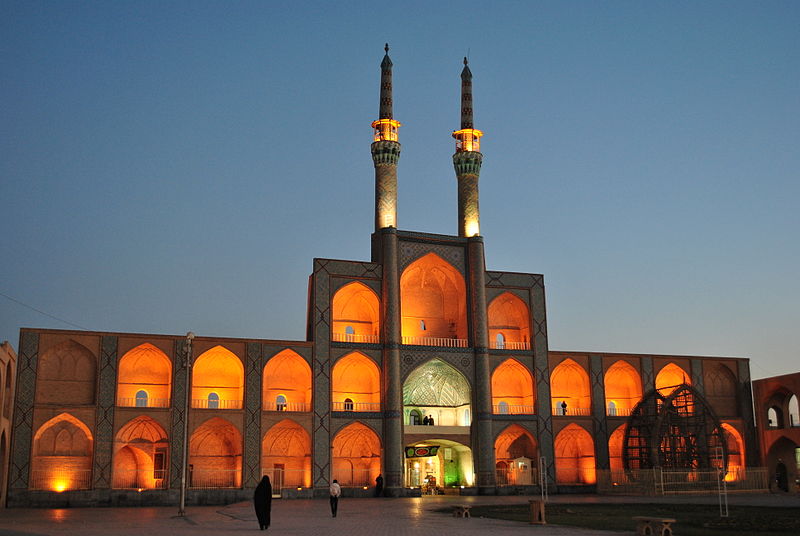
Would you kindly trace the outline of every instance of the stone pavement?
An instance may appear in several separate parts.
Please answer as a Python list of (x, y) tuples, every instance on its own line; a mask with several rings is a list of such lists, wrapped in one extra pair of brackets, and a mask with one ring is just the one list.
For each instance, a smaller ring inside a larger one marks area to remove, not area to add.
[[(595, 536), (633, 535), (633, 525), (630, 532), (597, 531), (557, 525), (535, 526), (516, 522), (482, 518), (460, 519), (434, 510), (458, 504), (517, 504), (527, 502), (528, 497), (464, 497), (441, 496), (403, 499), (340, 499), (338, 518), (331, 519), (328, 500), (273, 500), (272, 524), (267, 534), (295, 535), (332, 534), (347, 536), (362, 536), (436, 534), (483, 535), (490, 533), (494, 536), (529, 534), (540, 536)], [(176, 507), (37, 509), (0, 509), (0, 536), (72, 535), (161, 536), (255, 534), (259, 528), (250, 502), (224, 506), (189, 507), (185, 518), (176, 517)], [(586, 496), (563, 495), (550, 497), (552, 502), (706, 502), (715, 503), (716, 497), (679, 497), (675, 498)], [(745, 504), (796, 507), (800, 506), (800, 496), (760, 494), (744, 496), (730, 495), (730, 504)]]

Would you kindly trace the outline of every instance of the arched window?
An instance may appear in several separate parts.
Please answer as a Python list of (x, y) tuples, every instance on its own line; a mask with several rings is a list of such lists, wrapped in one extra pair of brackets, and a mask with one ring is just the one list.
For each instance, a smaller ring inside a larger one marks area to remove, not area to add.
[(380, 411), (380, 372), (376, 364), (370, 358), (358, 352), (353, 352), (341, 358), (334, 364), (332, 372), (332, 394), (333, 410), (356, 411)]
[(780, 409), (774, 406), (769, 408), (767, 412), (768, 422), (768, 428), (778, 428), (782, 427), (782, 421)]
[[(617, 360), (606, 372), (604, 378), (604, 386), (607, 412), (608, 416), (617, 415), (627, 416), (633, 408), (642, 398), (642, 386), (639, 374), (633, 366), (624, 360)], [(614, 413), (610, 413), (613, 407)]]
[(348, 337), (348, 341), (346, 342), (351, 342), (356, 332), (354, 327), (350, 325), (349, 325), (345, 327), (345, 333)]
[[(164, 352), (152, 344), (144, 343), (128, 351), (121, 357), (118, 367), (117, 392), (117, 405), (125, 407), (170, 407), (172, 367), (171, 361)], [(141, 391), (146, 391), (147, 399), (145, 406), (140, 406), (140, 395)]]
[(228, 410), (233, 409), (241, 409), (244, 379), (244, 368), (242, 362), (233, 352), (222, 346), (218, 345), (201, 354), (195, 362), (192, 375), (192, 393), (193, 407), (212, 407), (210, 394), (214, 392), (217, 402), (215, 408)]
[(207, 402), (207, 407), (210, 409), (219, 409), (219, 404), (220, 398), (218, 394), (214, 392), (208, 393)]
[(422, 419), (421, 412), (418, 410), (414, 409), (410, 411), (409, 415), (410, 425), (421, 425), (422, 423)]
[(348, 398), (346, 398), (343, 405), (344, 411), (354, 411), (354, 403), (352, 399)]
[(524, 350), (530, 350), (530, 315), (528, 307), (524, 301), (510, 292), (505, 292), (492, 300), (488, 306), (488, 334), (490, 343), (497, 349)]
[(591, 407), (590, 384), (587, 372), (574, 360), (567, 358), (554, 368), (551, 377), (551, 398), (554, 403), (553, 414), (558, 415), (588, 415)]
[(282, 394), (276, 397), (276, 410), (279, 411), (286, 411), (287, 401), (286, 397)]
[(504, 349), (505, 347), (505, 336), (501, 333), (497, 333), (496, 338), (496, 344), (495, 348), (500, 349)]
[(509, 407), (508, 403), (504, 401), (500, 401), (498, 405), (499, 413), (500, 414), (508, 414), (509, 412)]
[[(262, 400), (264, 409), (268, 411), (274, 410), (283, 411), (310, 411), (311, 405), (311, 370), (306, 360), (291, 349), (285, 349), (268, 360), (263, 372), (263, 396)], [(277, 410), (276, 401), (279, 396), (284, 396), (284, 410)]]
[(528, 369), (515, 359), (507, 359), (493, 371), (491, 381), (493, 411), (498, 412), (500, 400), (505, 401), (508, 413), (515, 414), (534, 414), (534, 402), (533, 379)]
[(616, 416), (617, 414), (617, 407), (616, 403), (612, 400), (609, 400), (607, 406), (607, 415), (610, 416)]
[(148, 393), (143, 390), (136, 391), (135, 404), (136, 407), (148, 407)]
[(792, 395), (789, 401), (788, 407), (789, 413), (789, 427), (796, 427), (800, 426), (800, 410), (798, 406), (798, 399), (797, 395)]
[(339, 289), (332, 298), (332, 324), (331, 328), (333, 341), (362, 343), (378, 343), (380, 334), (380, 324), (379, 320), (380, 304), (377, 294), (363, 283), (359, 282), (351, 282)]

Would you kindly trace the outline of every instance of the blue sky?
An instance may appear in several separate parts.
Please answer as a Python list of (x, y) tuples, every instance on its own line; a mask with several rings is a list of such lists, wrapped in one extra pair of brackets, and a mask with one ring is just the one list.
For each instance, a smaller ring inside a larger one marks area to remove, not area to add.
[[(307, 285), (313, 257), (367, 260), (373, 221), (373, 179), (370, 122), (377, 117), (379, 68), (386, 40), (395, 66), (394, 116), (400, 121), (399, 228), (447, 234), (456, 233), (456, 184), (451, 161), (454, 145), (450, 133), (459, 127), (459, 73), (466, 53), (474, 76), (475, 125), (482, 130), (481, 221), (489, 269), (545, 274), (550, 349), (748, 356), (754, 378), (800, 370), (800, 253), (798, 201), (800, 197), (800, 4), (796, 2), (385, 2), (113, 2), (4, 2), (0, 10), (0, 55), (4, 75), (0, 88), (0, 293), (87, 329), (303, 340)], [(0, 296), (0, 337), (17, 345), (19, 327), (71, 327)]]

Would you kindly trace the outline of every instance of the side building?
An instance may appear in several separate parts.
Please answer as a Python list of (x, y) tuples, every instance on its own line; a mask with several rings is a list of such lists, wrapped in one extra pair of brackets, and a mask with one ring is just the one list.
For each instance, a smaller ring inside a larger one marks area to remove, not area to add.
[(10, 445), (12, 425), (12, 412), (13, 408), (17, 355), (7, 340), (0, 344), (0, 509), (5, 505), (9, 461), (10, 455)]
[(761, 379), (753, 382), (753, 388), (757, 415), (760, 447), (762, 455), (761, 464), (768, 469), (771, 479), (771, 488), (776, 491), (800, 493), (800, 406), (797, 399), (800, 394), (800, 372)]

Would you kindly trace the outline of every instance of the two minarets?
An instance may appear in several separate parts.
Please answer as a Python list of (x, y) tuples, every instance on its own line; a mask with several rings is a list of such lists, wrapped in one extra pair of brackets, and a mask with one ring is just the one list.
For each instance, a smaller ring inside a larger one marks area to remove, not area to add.
[[(386, 53), (381, 63), (381, 76), (379, 118), (372, 123), (374, 138), (371, 148), (375, 169), (375, 231), (390, 227), (397, 228), (397, 166), (401, 149), (398, 133), (401, 123), (393, 118), (392, 103), (392, 62), (388, 55), (388, 43), (385, 47)], [(480, 138), (484, 134), (473, 126), (472, 92), (472, 75), (465, 57), (461, 78), (461, 128), (452, 134), (456, 141), (456, 151), (453, 157), (454, 167), (458, 182), (458, 228), (460, 237), (480, 236), (479, 219), (478, 183), (482, 159), (480, 148)]]

